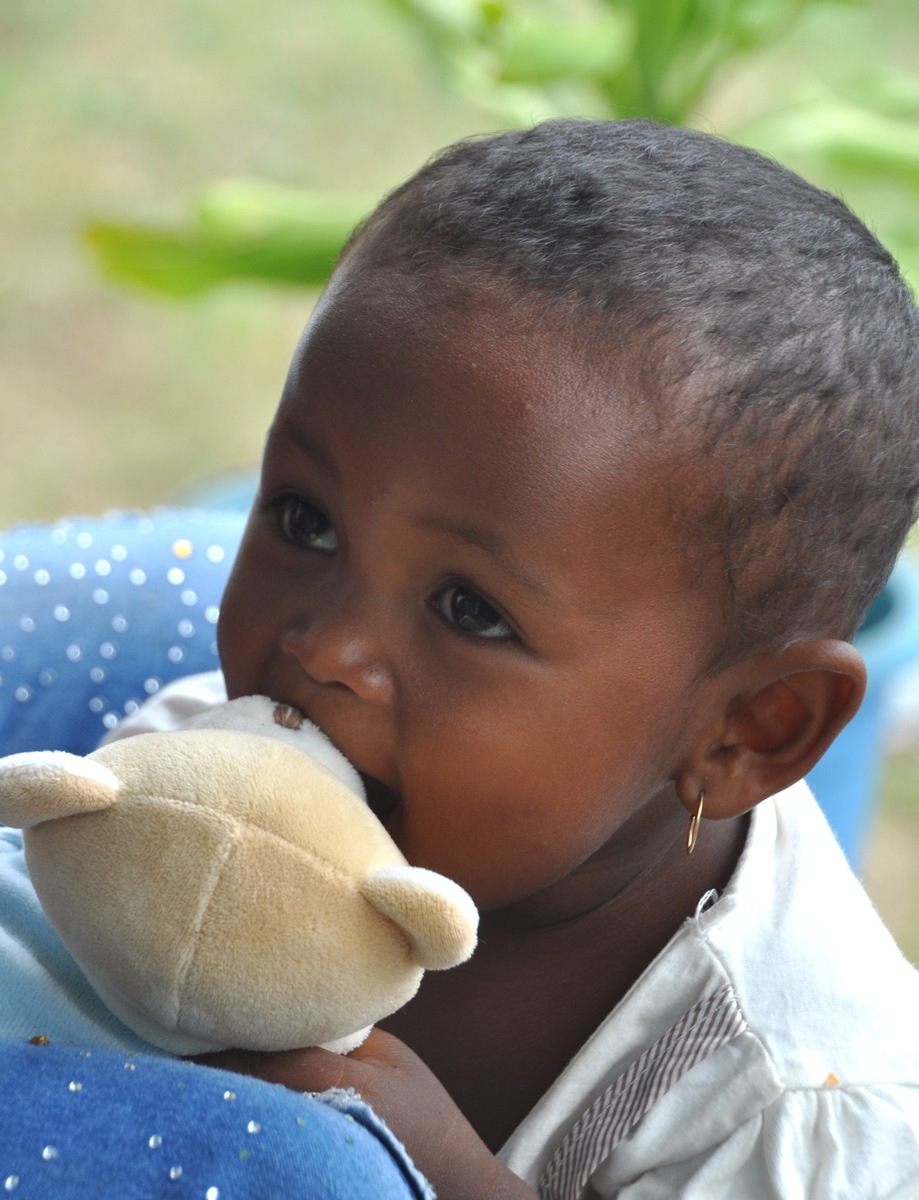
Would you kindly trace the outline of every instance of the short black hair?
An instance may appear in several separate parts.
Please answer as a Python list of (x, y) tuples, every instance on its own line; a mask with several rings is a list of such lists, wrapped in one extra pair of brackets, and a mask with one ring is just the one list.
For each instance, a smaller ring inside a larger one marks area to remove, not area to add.
[(407, 274), (475, 285), (507, 286), (524, 304), (534, 300), (589, 328), (644, 339), (643, 353), (657, 382), (646, 399), (711, 479), (703, 509), (678, 515), (683, 542), (710, 571), (713, 548), (722, 574), (727, 635), (716, 665), (800, 636), (852, 637), (888, 575), (915, 516), (919, 490), (919, 319), (913, 299), (890, 254), (842, 202), (763, 155), (704, 133), (639, 121), (552, 120), (526, 130), (461, 141), (438, 155), (386, 199), (353, 238), (345, 257), (358, 248)]

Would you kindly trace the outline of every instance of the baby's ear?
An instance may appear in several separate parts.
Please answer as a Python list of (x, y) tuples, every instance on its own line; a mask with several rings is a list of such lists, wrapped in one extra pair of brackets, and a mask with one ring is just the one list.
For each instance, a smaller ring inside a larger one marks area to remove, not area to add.
[(858, 709), (864, 694), (866, 678), (864, 662), (852, 644), (832, 639), (797, 642), (780, 651), (751, 658), (726, 669), (712, 683), (719, 699), (713, 716), (676, 782), (681, 802), (692, 813), (702, 790), (705, 794), (705, 815), (714, 818), (740, 815), (764, 799), (792, 785), (807, 774)]
[(0, 823), (19, 828), (29, 828), (44, 821), (107, 808), (115, 802), (119, 785), (117, 777), (107, 768), (93, 759), (58, 751), (41, 751), (16, 754), (0, 760)]

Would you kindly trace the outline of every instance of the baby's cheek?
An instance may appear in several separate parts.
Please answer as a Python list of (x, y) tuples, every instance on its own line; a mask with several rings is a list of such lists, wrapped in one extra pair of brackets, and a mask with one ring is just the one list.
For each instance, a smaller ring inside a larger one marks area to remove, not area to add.
[(552, 817), (522, 798), (517, 806), (507, 806), (507, 799), (480, 792), (474, 812), (467, 808), (462, 819), (444, 819), (435, 830), (425, 829), (421, 823), (407, 825), (399, 846), (410, 862), (446, 874), (466, 889), (483, 912), (520, 901), (565, 877), (595, 849), (592, 840), (553, 805)]
[(222, 603), (217, 632), (218, 649), (230, 699), (260, 692), (259, 679), (265, 652), (265, 620), (254, 613), (250, 613), (244, 598), (237, 588), (232, 594), (227, 593)]

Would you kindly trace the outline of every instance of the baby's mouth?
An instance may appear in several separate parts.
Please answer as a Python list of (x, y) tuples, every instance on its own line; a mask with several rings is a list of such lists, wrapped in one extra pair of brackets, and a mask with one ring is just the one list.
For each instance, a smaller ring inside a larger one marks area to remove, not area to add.
[[(363, 772), (358, 772), (365, 789), (368, 806), (377, 818), (385, 824), (398, 808), (399, 798), (396, 793), (380, 780)], [(300, 729), (306, 717), (301, 708), (282, 702), (274, 704), (273, 717), (276, 724), (294, 730)]]
[(394, 813), (399, 805), (399, 797), (384, 783), (372, 776), (360, 772), (360, 777), (365, 788), (368, 805), (376, 817), (385, 824)]

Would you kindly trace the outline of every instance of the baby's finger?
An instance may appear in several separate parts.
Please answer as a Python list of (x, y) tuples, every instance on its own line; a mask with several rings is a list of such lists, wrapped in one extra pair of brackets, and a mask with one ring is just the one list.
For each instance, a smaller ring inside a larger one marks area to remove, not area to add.
[(352, 1076), (356, 1073), (348, 1067), (348, 1060), (342, 1056), (319, 1048), (305, 1048), (288, 1051), (264, 1052), (244, 1050), (228, 1050), (195, 1058), (201, 1064), (260, 1078), (266, 1081), (281, 1084), (298, 1092), (323, 1091), (333, 1088), (359, 1087)]

